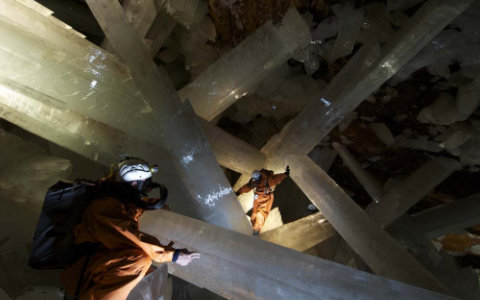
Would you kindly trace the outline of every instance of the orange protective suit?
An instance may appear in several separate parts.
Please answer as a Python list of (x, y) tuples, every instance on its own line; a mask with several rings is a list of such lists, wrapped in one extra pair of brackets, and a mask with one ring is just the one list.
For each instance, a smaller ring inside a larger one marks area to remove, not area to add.
[(237, 191), (237, 194), (241, 194), (246, 193), (254, 189), (254, 203), (251, 218), (252, 228), (254, 232), (259, 232), (264, 224), (268, 216), (273, 204), (275, 187), (285, 179), (285, 178), (289, 176), (283, 173), (274, 175), (273, 171), (263, 169), (260, 171), (261, 175), (261, 179), (256, 183), (252, 180), (251, 180)]
[[(130, 292), (145, 275), (151, 265), (152, 261), (161, 262), (167, 262), (172, 261), (175, 250), (167, 246), (162, 246), (158, 240), (152, 236), (139, 231), (138, 221), (144, 210), (129, 202), (122, 201), (112, 196), (104, 196), (92, 201), (85, 211), (81, 223), (75, 227), (75, 243), (89, 242), (96, 246), (93, 254), (84, 257), (64, 270), (61, 278), (68, 295), (74, 295), (78, 287), (79, 299), (112, 299), (119, 300), (126, 299)], [(80, 278), (84, 268), (83, 276)]]

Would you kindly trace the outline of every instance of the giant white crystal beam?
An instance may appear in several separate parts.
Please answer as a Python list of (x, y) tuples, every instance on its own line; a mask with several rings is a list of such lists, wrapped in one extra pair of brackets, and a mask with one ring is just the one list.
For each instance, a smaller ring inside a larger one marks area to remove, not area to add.
[[(434, 67), (444, 65), (448, 66), (451, 62), (455, 61), (459, 63), (461, 67), (465, 66), (477, 64), (480, 60), (479, 52), (480, 46), (477, 42), (470, 41), (470, 38), (475, 37), (475, 34), (468, 34), (461, 30), (460, 32), (457, 30), (450, 29), (448, 30), (444, 30), (422, 49), (415, 57), (402, 67), (394, 77), (393, 82), (399, 82), (405, 79), (414, 72), (424, 67)], [(454, 23), (459, 20), (470, 11), (471, 7), (462, 14)]]
[[(245, 218), (239, 203), (235, 201), (235, 196), (229, 184), (215, 158), (208, 142), (188, 101), (182, 105), (174, 88), (169, 81), (168, 76), (163, 69), (159, 69), (152, 60), (149, 50), (144, 47), (140, 38), (133, 27), (128, 23), (118, 2), (112, 1), (86, 1), (90, 8), (114, 48), (122, 60), (129, 68), (134, 81), (152, 109), (150, 113), (140, 115), (131, 122), (142, 123), (152, 128), (159, 127), (157, 131), (145, 132), (142, 137), (165, 141), (165, 147), (173, 158), (174, 163), (191, 196), (197, 200), (194, 204), (201, 213), (203, 219), (218, 225), (244, 232), (249, 232), (249, 224)], [(124, 129), (132, 124), (117, 124), (120, 128)], [(142, 121), (146, 116), (149, 122)]]
[[(409, 21), (382, 49), (380, 58), (365, 71), (360, 71), (365, 64), (364, 59), (358, 59), (357, 67), (348, 66), (351, 71), (339, 80), (334, 80), (319, 94), (313, 95), (313, 99), (292, 122), (285, 127), (279, 135), (267, 143), (263, 150), (267, 153), (275, 152), (277, 156), (283, 156), (287, 153), (307, 154), (311, 149), (350, 113), (366, 98), (394, 74), (418, 52), (449, 23), (472, 3), (472, 0), (464, 0), (460, 1), (452, 0), (441, 1), (437, 0), (430, 0), (419, 9)], [(360, 55), (358, 52), (352, 59)]]
[[(124, 88), (122, 92), (134, 87), (127, 68), (120, 63), (116, 57), (109, 54), (90, 42), (74, 34), (55, 23), (49, 18), (14, 0), (0, 1), (0, 20), (10, 25), (10, 30), (16, 30), (15, 34), (20, 38), (23, 35), (28, 35), (33, 41), (31, 46), (21, 45), (31, 50), (33, 57), (23, 56), (20, 51), (5, 47), (3, 51), (18, 54), (10, 59), (13, 59), (12, 64), (18, 64), (15, 72), (7, 66), (3, 55), (2, 60), (2, 66), (9, 75), (19, 77), (22, 73), (24, 77), (30, 74), (33, 78), (38, 74), (33, 71), (38, 71), (50, 81), (56, 82), (50, 76), (52, 72), (45, 72), (45, 66), (35, 62), (35, 57), (44, 55), (48, 60), (57, 64), (61, 62), (68, 63), (71, 68), (70, 73), (77, 73), (72, 71), (73, 66), (83, 71), (85, 82), (92, 82), (101, 78), (102, 83), (109, 84), (113, 82), (123, 82)], [(3, 45), (6, 47), (9, 33), (2, 32)], [(70, 76), (67, 81), (72, 79), (71, 86), (79, 80), (73, 80)], [(37, 78), (37, 85), (45, 84)], [(48, 41), (48, 49), (46, 44), (42, 41)], [(20, 63), (18, 59), (26, 60)], [(63, 89), (60, 92), (70, 92)], [(65, 71), (67, 75), (63, 74), (65, 78), (69, 73)], [(52, 52), (42, 52), (48, 50)]]
[(364, 210), (355, 203), (325, 172), (306, 156), (289, 155), (286, 159), (292, 170), (291, 177), (315, 206), (322, 212), (336, 230), (375, 273), (379, 275), (410, 284), (433, 290), (446, 292), (446, 288), (441, 284), (398, 244), (369, 217)]
[(212, 149), (217, 159), (221, 165), (242, 174), (250, 174), (253, 170), (258, 169), (263, 167), (266, 161), (266, 156), (251, 145), (227, 133), (221, 129), (204, 120), (200, 120), (200, 121), (207, 137), (211, 144)]
[[(158, 7), (154, 0), (140, 1), (127, 0), (123, 2), (123, 8), (128, 20), (135, 28), (140, 36), (145, 38), (144, 42), (151, 50), (152, 55), (155, 55), (160, 49), (163, 43), (176, 25), (176, 21), (168, 14), (164, 8), (162, 9)], [(114, 52), (114, 50), (106, 37), (102, 43), (102, 48)]]
[[(114, 99), (123, 99), (133, 103), (143, 102), (142, 95), (138, 95), (136, 86), (132, 82), (128, 69), (113, 56), (87, 41), (74, 36), (64, 29), (50, 22), (50, 20), (15, 1), (6, 0), (0, 3), (0, 14), (13, 26), (2, 27), (2, 36), (6, 46), (0, 53), (1, 57), (2, 73), (6, 78), (12, 78), (23, 85), (31, 87), (53, 98), (45, 102), (58, 105), (63, 102), (82, 103), (88, 102), (88, 106), (106, 107), (98, 104), (102, 101), (117, 101)], [(210, 124), (204, 123), (204, 128), (209, 137), (215, 137), (210, 141), (216, 150), (227, 159), (217, 158), (222, 165), (225, 161), (238, 173), (247, 167), (252, 169), (256, 167), (250, 167), (245, 163), (251, 161), (255, 166), (261, 154), (256, 153), (256, 158), (245, 157), (253, 152), (247, 144), (231, 136)], [(35, 36), (30, 36), (21, 30), (26, 30)], [(117, 114), (109, 113), (114, 117), (119, 118)], [(42, 38), (48, 37), (48, 42)], [(47, 56), (52, 59), (42, 59)], [(228, 140), (228, 144), (223, 141)]]
[(384, 193), (382, 188), (378, 182), (373, 178), (371, 174), (364, 170), (360, 164), (346, 148), (342, 145), (334, 142), (332, 145), (333, 147), (338, 153), (342, 158), (344, 163), (350, 170), (361, 184), (367, 192), (372, 198), (374, 202), (380, 202), (382, 198)]
[[(191, 196), (195, 201), (191, 205), (203, 219), (232, 228), (236, 228), (248, 232), (250, 227), (244, 216), (240, 206), (234, 200), (234, 196), (206, 141), (198, 130), (199, 126), (196, 122), (191, 109), (185, 105), (181, 106), (173, 87), (163, 84), (159, 79), (152, 76), (148, 77), (149, 86), (157, 89), (149, 98), (161, 97), (165, 100), (160, 102), (151, 101), (154, 111), (139, 95), (135, 95), (136, 88), (130, 76), (125, 67), (117, 63), (119, 68), (110, 65), (116, 62), (96, 47), (90, 44), (82, 48), (78, 36), (75, 41), (65, 38), (66, 45), (62, 48), (36, 34), (32, 35), (16, 27), (24, 28), (14, 19), (4, 20), (9, 17), (8, 11), (1, 10), (2, 16), (0, 29), (3, 42), (8, 43), (8, 47), (2, 47), (1, 75), (48, 95), (55, 105), (73, 110), (146, 140), (152, 140), (167, 146), (176, 153), (176, 166), (184, 171), (181, 175)], [(41, 24), (43, 16), (27, 10), (26, 15), (18, 15), (23, 20)], [(203, 172), (194, 174), (190, 171), (198, 171), (204, 168), (196, 166), (206, 164), (209, 176)], [(69, 50), (74, 42), (78, 49), (71, 50), (77, 55), (73, 56)], [(147, 67), (134, 63), (143, 72)], [(7, 0), (1, 2), (2, 8), (7, 3), (16, 4)], [(127, 52), (132, 53), (134, 48), (128, 48)], [(150, 60), (151, 68), (157, 68)], [(122, 32), (117, 23), (116, 28)], [(169, 80), (163, 77), (164, 83)], [(183, 141), (177, 138), (183, 136)], [(126, 41), (123, 46), (129, 45)]]
[[(159, 181), (167, 185), (168, 189), (177, 191), (170, 194), (172, 206), (175, 210), (191, 216), (198, 216), (189, 203), (189, 197), (181, 180), (174, 170), (174, 166), (168, 153), (163, 147), (138, 138), (72, 111), (49, 106), (45, 102), (56, 101), (45, 95), (7, 79), (0, 77), (0, 117), (41, 137), (87, 158), (98, 162), (108, 167), (113, 162), (118, 161), (120, 156), (125, 154), (142, 157), (151, 162), (159, 164), (161, 171), (156, 175)], [(215, 130), (213, 134), (209, 134), (209, 139), (225, 139), (230, 142), (218, 144), (214, 151), (218, 151), (217, 158), (220, 164), (227, 166), (234, 166), (237, 172), (243, 171), (245, 166), (250, 166), (253, 162), (262, 163), (262, 154), (257, 149), (255, 153), (248, 144), (232, 137), (216, 127), (209, 124), (203, 124), (209, 128)], [(255, 155), (251, 159), (244, 154)]]
[(59, 109), (45, 104), (42, 99), (48, 97), (28, 88), (19, 85), (0, 77), (0, 117), (24, 129), (80, 155), (100, 163), (107, 167), (118, 160), (124, 154), (141, 157), (151, 162), (159, 165), (160, 171), (154, 179), (166, 185), (170, 189), (169, 202), (173, 209), (182, 213), (193, 216), (198, 216), (190, 204), (189, 196), (181, 180), (176, 172), (167, 151), (163, 148), (142, 140), (72, 111)]
[[(56, 100), (29, 88), (18, 84), (13, 81), (0, 77), (0, 117), (5, 119), (43, 138), (79, 154), (87, 158), (101, 163), (108, 166), (113, 162), (117, 161), (122, 154), (127, 154), (143, 157), (150, 161), (157, 161), (158, 164), (171, 166), (168, 154), (161, 145), (154, 145), (115, 129), (109, 126), (71, 111), (58, 108), (45, 104)], [(237, 172), (248, 172), (264, 164), (265, 157), (261, 152), (255, 149), (247, 143), (233, 137), (217, 127), (212, 125), (207, 122), (203, 122), (204, 129), (212, 145), (214, 153), (220, 165), (231, 169)], [(131, 145), (137, 145), (133, 148), (127, 148), (126, 141), (132, 141)], [(229, 141), (224, 143), (218, 141)]]
[(435, 157), (430, 159), (412, 174), (405, 179), (398, 182), (393, 183), (391, 187), (386, 191), (382, 200), (378, 203), (372, 202), (367, 209), (368, 214), (378, 223), (384, 228), (405, 213), (438, 185), (455, 171), (461, 169), (460, 163), (456, 160), (439, 157)]
[[(55, 44), (50, 48), (41, 48), (42, 41), (28, 38), (22, 38), (23, 32), (9, 26), (0, 28), (4, 41), (12, 41), (0, 53), (1, 57), (2, 73), (6, 78), (10, 78), (20, 83), (50, 97), (41, 97), (43, 102), (55, 105), (69, 101), (80, 103), (88, 98), (93, 100), (91, 106), (103, 100), (110, 101), (120, 98), (124, 98), (137, 103), (143, 101), (140, 95), (135, 94), (136, 88), (132, 83), (127, 69), (116, 61), (113, 57), (92, 44), (86, 49), (83, 40), (77, 38), (72, 42), (69, 35), (57, 38), (63, 38), (67, 49), (73, 48), (71, 42), (77, 43), (77, 47), (83, 49), (83, 53), (76, 49), (74, 54), (59, 52), (54, 49)], [(227, 165), (237, 172), (243, 172), (247, 166), (249, 173), (260, 161), (265, 160), (259, 152), (253, 152), (250, 145), (203, 121), (203, 126), (213, 146), (218, 153), (217, 160), (223, 165)], [(54, 63), (40, 58), (44, 55), (58, 58)], [(28, 19), (36, 24), (44, 24), (37, 19), (38, 15), (33, 15)], [(60, 29), (45, 20), (46, 25), (53, 25), (49, 29), (54, 33)], [(6, 1), (0, 4), (4, 5), (10, 3)], [(252, 154), (256, 157), (248, 157)], [(33, 54), (38, 53), (40, 57)]]
[(274, 26), (271, 21), (267, 22), (250, 35), (236, 47), (221, 57), (203, 72), (192, 82), (178, 92), (182, 100), (189, 99), (196, 113), (203, 118), (210, 121), (246, 94), (252, 92), (254, 87), (264, 78), (277, 67), (288, 60), (296, 49), (307, 45), (311, 38), (307, 25), (295, 8), (291, 8), (285, 15), (281, 25)]
[[(184, 247), (200, 252), (202, 256), (185, 268), (175, 264), (170, 264), (169, 269), (172, 274), (199, 286), (204, 287), (228, 299), (391, 299), (454, 299), (448, 296), (355, 270), (338, 264), (276, 245), (251, 236), (244, 235), (197, 220), (166, 211), (145, 212), (141, 222), (141, 228), (162, 240), (171, 240)], [(388, 263), (391, 259), (391, 252), (383, 258)], [(408, 273), (412, 277), (418, 276), (413, 269)], [(377, 225), (372, 222), (372, 226), (378, 229)], [(368, 251), (375, 251), (374, 247)]]
[(462, 231), (466, 228), (480, 224), (480, 194), (476, 194), (469, 197), (456, 201), (453, 203), (434, 208), (416, 215), (412, 219), (418, 227), (416, 229), (421, 231), (431, 238), (435, 238), (449, 233), (453, 233)]
[(311, 215), (260, 234), (260, 238), (275, 244), (302, 252), (328, 239), (337, 233), (321, 213), (316, 213)]

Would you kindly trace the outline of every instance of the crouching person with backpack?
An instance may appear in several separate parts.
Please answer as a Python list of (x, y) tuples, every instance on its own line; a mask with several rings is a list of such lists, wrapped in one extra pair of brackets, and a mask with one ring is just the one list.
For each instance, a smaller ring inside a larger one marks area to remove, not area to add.
[[(116, 176), (106, 178), (97, 183), (94, 189), (93, 198), (83, 213), (81, 221), (74, 229), (74, 244), (89, 245), (89, 251), (78, 260), (64, 269), (61, 279), (69, 298), (88, 299), (113, 299), (117, 300), (126, 299), (129, 293), (146, 274), (150, 267), (152, 262), (175, 262), (183, 266), (188, 265), (192, 260), (200, 257), (199, 253), (191, 253), (184, 249), (173, 249), (170, 245), (166, 246), (161, 244), (158, 239), (139, 230), (139, 219), (144, 211), (158, 209), (163, 207), (167, 196), (167, 190), (164, 186), (151, 182), (151, 169), (145, 161), (135, 158), (128, 158), (120, 162)], [(160, 189), (160, 198), (148, 198), (145, 194), (153, 188)]]

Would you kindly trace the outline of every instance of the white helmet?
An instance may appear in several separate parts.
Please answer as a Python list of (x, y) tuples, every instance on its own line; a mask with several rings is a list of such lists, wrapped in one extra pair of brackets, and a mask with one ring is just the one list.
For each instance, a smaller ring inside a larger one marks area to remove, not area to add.
[(149, 166), (147, 162), (141, 159), (137, 158), (126, 158), (120, 162), (118, 168), (118, 172), (123, 181), (129, 182), (136, 181), (142, 181), (152, 177), (152, 171)]
[(261, 172), (257, 170), (256, 170), (252, 172), (251, 179), (255, 181), (259, 181), (261, 178)]

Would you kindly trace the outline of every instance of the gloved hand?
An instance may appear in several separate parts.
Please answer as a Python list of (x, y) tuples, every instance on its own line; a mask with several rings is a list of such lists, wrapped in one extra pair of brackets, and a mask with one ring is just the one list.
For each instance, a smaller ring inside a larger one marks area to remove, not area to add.
[(286, 169), (284, 174), (288, 176), (290, 175), (290, 167), (287, 165)]
[(176, 261), (176, 263), (182, 266), (186, 266), (191, 263), (194, 259), (196, 259), (200, 258), (200, 253), (191, 253), (187, 251), (181, 251)]

